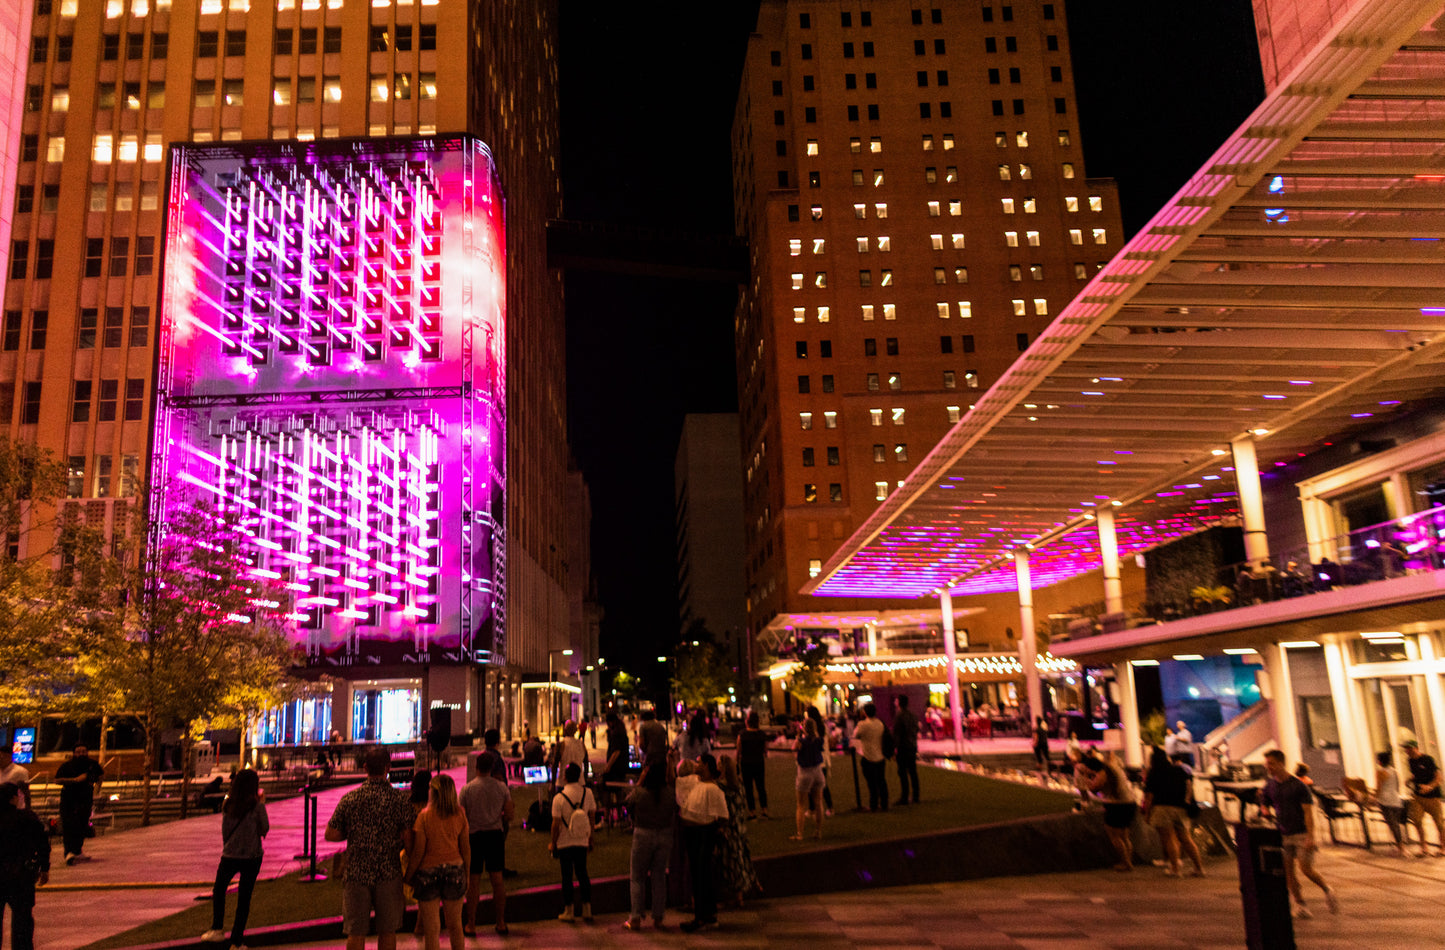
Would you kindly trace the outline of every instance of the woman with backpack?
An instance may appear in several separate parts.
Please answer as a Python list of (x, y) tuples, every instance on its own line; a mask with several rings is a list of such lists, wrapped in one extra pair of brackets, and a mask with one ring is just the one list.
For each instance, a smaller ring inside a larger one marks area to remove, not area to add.
[(803, 732), (794, 743), (797, 772), (795, 781), (796, 801), (796, 833), (788, 840), (799, 841), (804, 840), (804, 832), (807, 816), (810, 812), (815, 816), (816, 838), (821, 839), (824, 816), (823, 791), (826, 784), (824, 769), (824, 739), (819, 735), (817, 726), (811, 718), (803, 721)]
[(233, 778), (230, 791), (222, 806), (223, 817), (222, 830), (223, 845), (212, 894), (212, 927), (200, 937), (205, 942), (221, 942), (227, 939), (223, 929), (226, 895), (231, 880), (239, 874), (240, 879), (235, 917), (230, 935), (231, 950), (244, 947), (244, 936), (254, 887), (261, 868), (263, 838), (269, 831), (269, 820), (257, 771), (242, 768)]
[[(592, 833), (597, 807), (595, 797), (581, 782), (581, 768), (575, 762), (567, 765), (564, 775), (566, 785), (553, 798), (550, 851), (560, 862), (562, 894), (565, 907), (558, 920), (572, 922), (579, 916), (588, 923), (592, 922), (591, 885), (587, 867), (587, 856), (592, 847)], [(574, 904), (573, 874), (577, 879), (577, 903)]]

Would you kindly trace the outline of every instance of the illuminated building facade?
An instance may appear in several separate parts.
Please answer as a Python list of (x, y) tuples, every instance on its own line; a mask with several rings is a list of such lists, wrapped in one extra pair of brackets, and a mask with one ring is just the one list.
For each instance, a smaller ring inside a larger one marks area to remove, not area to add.
[[(445, 179), (475, 146), (460, 147), (462, 136), (487, 144), (497, 174), (477, 171), (475, 186), (506, 202), (505, 248), (492, 261), (511, 301), (500, 338), (476, 345), (501, 347), (508, 370), (486, 411), (506, 406), (505, 425), (527, 437), (492, 440), (486, 465), (509, 479), (505, 497), (477, 498), (488, 472), (473, 471), (474, 506), (506, 526), (506, 587), (474, 592), (470, 664), (331, 665), (346, 653), (340, 624), (371, 619), (353, 616), (361, 590), (336, 580), (316, 596), (339, 601), (312, 637), (316, 658), (340, 678), (297, 737), (324, 738), (330, 727), (357, 739), (381, 735), (356, 718), (425, 726), (429, 707), (449, 706), (457, 734), (494, 724), (509, 733), (540, 702), (523, 681), (545, 679), (549, 650), (567, 643), (565, 487), (567, 464), (561, 276), (545, 262), (545, 222), (559, 216), (555, 3), (517, 0), (268, 0), (110, 0), (104, 3), (40, 0), (24, 38), (24, 99), (0, 360), (0, 421), (11, 436), (49, 448), (70, 465), (69, 497), (90, 524), (112, 525), (149, 477), (158, 344), (162, 265), (168, 222), (166, 159), (172, 144), (251, 149), (279, 164), (286, 156), (364, 156), (369, 139), (381, 164), (398, 148)], [(260, 404), (235, 411), (252, 439), (311, 441), (316, 465), (344, 439), (379, 447), (397, 437), (450, 454), (460, 403), (439, 395), (387, 413), (370, 404), (313, 407), (310, 423), (267, 417)], [(416, 312), (410, 342), (417, 378), (383, 386), (460, 387), (461, 363), (446, 361), (452, 324), (429, 336)], [(282, 367), (306, 364), (312, 354), (282, 353), (276, 318), (267, 367), (256, 367), (259, 392), (279, 392)], [(438, 612), (437, 625), (461, 635), (462, 595), (442, 587), (432, 603), (408, 602), (404, 609)], [(399, 358), (370, 362), (351, 350), (365, 371), (325, 389), (366, 388), (365, 375), (404, 367)], [(188, 390), (215, 400), (235, 399), (243, 374), (208, 380), (216, 391)], [(410, 624), (426, 617), (393, 610), (399, 644), (413, 645)], [(325, 337), (304, 341), (337, 357), (330, 323)], [(412, 716), (376, 712), (383, 694)], [(440, 339), (441, 363), (421, 358)], [(492, 650), (488, 663), (477, 664), (477, 649)]]
[[(750, 41), (733, 124), (735, 226), (751, 245), (752, 275), (737, 305), (735, 333), (745, 490), (748, 623), (753, 638), (782, 624), (836, 638), (850, 651), (863, 648), (864, 624), (849, 629), (840, 619), (891, 605), (849, 596), (822, 602), (797, 593), (1017, 358), (1120, 246), (1123, 237), (1114, 183), (1086, 177), (1063, 3), (1022, 0), (1012, 3), (828, 3), (767, 0)], [(878, 650), (891, 652), (895, 630), (866, 635)], [(937, 614), (930, 625), (936, 650), (940, 624)]]

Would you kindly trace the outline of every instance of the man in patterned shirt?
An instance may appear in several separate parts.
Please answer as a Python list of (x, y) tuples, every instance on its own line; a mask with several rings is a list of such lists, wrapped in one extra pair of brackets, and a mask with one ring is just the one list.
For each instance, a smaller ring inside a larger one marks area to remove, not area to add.
[(366, 782), (340, 799), (325, 830), (325, 840), (348, 842), (343, 880), (343, 928), (347, 938), (347, 950), (364, 950), (370, 915), (375, 911), (378, 950), (395, 950), (396, 932), (401, 926), (404, 905), (400, 851), (409, 835), (415, 817), (406, 794), (391, 787), (387, 780), (391, 757), (385, 748), (375, 747), (365, 755)]

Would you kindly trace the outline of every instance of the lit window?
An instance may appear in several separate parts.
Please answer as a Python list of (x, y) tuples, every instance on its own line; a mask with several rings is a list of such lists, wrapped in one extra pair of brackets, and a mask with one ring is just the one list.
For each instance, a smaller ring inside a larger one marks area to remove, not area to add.
[(806, 316), (806, 308), (802, 307), (793, 307), (793, 314), (794, 322), (800, 324), (805, 322)]
[(1092, 229), (1093, 242), (1096, 244), (1103, 244), (1107, 243), (1106, 229), (1101, 228)]
[(881, 153), (882, 149), (881, 137), (874, 136), (870, 138), (870, 152), (874, 154)]
[(883, 304), (883, 312), (885, 321), (894, 321), (896, 318), (896, 308), (894, 304), (888, 303)]
[(891, 241), (889, 236), (884, 235), (877, 238), (877, 245), (879, 252), (891, 252)]
[(819, 271), (815, 273), (814, 283), (817, 288), (826, 288), (827, 285), (826, 272)]
[(1008, 267), (1010, 280), (1016, 282), (1022, 280), (1022, 268), (1018, 265), (1011, 265)]
[(1087, 280), (1088, 276), (1087, 269), (1085, 264), (1076, 262), (1074, 265), (1074, 273), (1075, 279), (1082, 280)]
[(936, 267), (933, 269), (934, 275), (934, 284), (947, 284), (947, 272), (946, 268), (940, 267)]
[(1013, 299), (1012, 302), (1013, 313), (1017, 316), (1023, 316), (1027, 314), (1026, 303), (1023, 299)]
[(856, 240), (856, 244), (858, 253), (867, 253), (869, 250), (869, 238), (860, 236)]
[(951, 390), (956, 388), (956, 377), (954, 371), (950, 370), (945, 370), (942, 375), (943, 387), (947, 390)]
[(870, 322), (874, 320), (874, 307), (870, 304), (861, 305), (861, 311), (862, 319), (866, 322)]
[[(868, 391), (878, 391), (880, 387), (879, 382), (879, 374), (875, 373), (866, 373), (866, 387)], [(876, 424), (881, 424), (881, 422)]]
[(949, 212), (950, 216), (961, 216), (961, 201), (954, 200), (949, 202)]
[(855, 218), (860, 219), (864, 219), (866, 216), (866, 204), (856, 204), (853, 206), (855, 213)]
[(958, 306), (959, 316), (962, 318), (972, 318), (971, 301), (959, 301)]
[(882, 463), (886, 461), (886, 447), (882, 444), (873, 444), (873, 461), (876, 463)]
[(97, 133), (93, 142), (92, 161), (96, 163), (110, 163), (114, 157), (113, 136), (109, 133)]
[(873, 183), (874, 187), (881, 187), (884, 183), (884, 173), (882, 169), (873, 169)]
[(886, 203), (875, 203), (875, 217), (879, 219), (884, 219), (888, 217), (888, 207)]
[(801, 254), (801, 250), (802, 244), (801, 239), (789, 239), (789, 247), (791, 256), (797, 256)]
[(825, 411), (824, 416), (825, 428), (830, 429), (837, 429), (837, 415), (836, 411)]
[(951, 423), (957, 423), (961, 417), (961, 411), (959, 406), (947, 406), (946, 408), (948, 420)]
[(1066, 196), (1065, 201), (1066, 211), (1071, 212), (1078, 212), (1079, 208), (1079, 202), (1077, 196)]
[(970, 388), (979, 388), (979, 381), (978, 374), (973, 371), (967, 371), (964, 377), (966, 385)]
[(891, 410), (891, 418), (894, 425), (900, 426), (905, 424), (905, 408), (901, 407), (893, 407)]
[(1002, 211), (1006, 214), (1011, 214), (1015, 213), (1015, 201), (1011, 198), (1003, 198), (1001, 201)]
[(812, 578), (817, 577), (821, 572), (821, 559), (810, 559), (808, 565), (809, 577)]
[(934, 137), (930, 134), (924, 134), (922, 137), (923, 150), (926, 152), (934, 150)]
[(1048, 308), (1046, 298), (1033, 298), (1034, 311), (1036, 315), (1048, 315)]
[(793, 273), (791, 276), (791, 281), (792, 289), (797, 290), (802, 289), (803, 285), (804, 277), (803, 273)]
[(1006, 246), (1011, 247), (1018, 247), (1018, 233), (1015, 231), (1006, 231), (1005, 233)]
[(880, 286), (890, 286), (892, 283), (892, 269), (883, 269), (881, 272), (881, 277)]
[(1031, 230), (1026, 232), (1026, 237), (1028, 246), (1035, 247), (1040, 246), (1040, 232)]
[(820, 323), (826, 323), (830, 322), (830, 310), (829, 306), (819, 306), (817, 309), (817, 321)]
[(292, 105), (292, 86), (289, 78), (277, 78), (273, 80), (273, 104), (280, 106)]
[(1071, 144), (1070, 133), (1068, 129), (1058, 130), (1057, 140), (1059, 145), (1067, 147)]
[(1072, 163), (1062, 163), (1062, 177), (1066, 179), (1073, 179), (1075, 176), (1074, 167)]
[(929, 184), (937, 183), (937, 173), (935, 167), (930, 166), (925, 169), (925, 182)]
[(998, 176), (1000, 180), (1007, 181), (1011, 179), (1010, 168), (1008, 164), (1004, 163), (998, 165)]
[(965, 249), (965, 238), (963, 233), (952, 233), (951, 237), (952, 249), (959, 250)]
[(103, 183), (93, 183), (90, 187), (89, 211), (105, 211), (108, 203), (108, 186)]
[(1026, 197), (1023, 201), (1023, 213), (1030, 214), (1036, 213), (1037, 208), (1035, 199), (1031, 197)]
[(809, 156), (817, 156), (819, 153), (819, 148), (818, 141), (814, 139), (808, 139), (806, 145), (806, 154)]
[(1028, 135), (1027, 131), (1018, 131), (1015, 136), (1015, 142), (1018, 147), (1028, 147)]
[(1018, 167), (1018, 172), (1020, 180), (1031, 180), (1032, 176), (1031, 167), (1029, 164), (1020, 164)]
[(880, 408), (874, 408), (869, 410), (870, 414), (870, 422), (872, 426), (883, 426), (883, 410)]
[(936, 305), (937, 314), (939, 318), (948, 319), (951, 315), (951, 305), (947, 302), (938, 302)]
[(51, 104), (50, 106), (52, 113), (63, 113), (68, 111), (70, 98), (69, 96), (68, 87), (61, 86), (53, 87), (51, 98)]
[(936, 217), (940, 216), (940, 202), (936, 200), (927, 202), (929, 217)]
[(930, 234), (931, 245), (933, 250), (943, 250), (944, 248), (943, 234)]
[(908, 454), (906, 444), (895, 444), (894, 451), (895, 461), (902, 462), (908, 462)]
[(375, 102), (385, 102), (390, 100), (390, 88), (386, 75), (374, 74), (370, 78), (369, 84), (370, 92), (370, 101)]
[(951, 134), (944, 134), (942, 138), (944, 151), (954, 149), (954, 136)]
[(861, 139), (857, 137), (852, 137), (850, 140), (850, 154), (861, 154)]
[(810, 430), (813, 426), (813, 414), (810, 412), (800, 412), (799, 415), (801, 428), (804, 430)]
[(875, 481), (875, 499), (881, 501), (886, 499), (888, 495), (888, 481)]
[(968, 272), (966, 267), (954, 267), (954, 279), (955, 283), (968, 283)]
[(143, 181), (141, 184), (141, 191), (140, 206), (141, 210), (155, 210), (158, 206), (158, 195), (159, 189), (158, 182), (147, 182)]
[(813, 238), (812, 253), (816, 255), (825, 253), (825, 239), (821, 238)]
[(1091, 212), (1098, 212), (1102, 211), (1102, 198), (1097, 196), (1090, 196), (1088, 200), (1089, 206)]
[(1070, 242), (1074, 245), (1080, 245), (1083, 243), (1082, 236), (1082, 231), (1079, 229), (1069, 229)]
[(810, 211), (811, 219), (814, 221), (818, 221), (822, 220), (823, 212), (822, 206), (816, 204), (811, 206)]
[(435, 99), (437, 94), (437, 85), (435, 73), (421, 73), (418, 78), (419, 94), (419, 98), (426, 100)]
[(1030, 267), (1030, 276), (1032, 280), (1039, 281), (1043, 281), (1043, 270), (1042, 265), (1032, 264)]
[(817, 500), (816, 484), (809, 483), (804, 485), (804, 497), (803, 499), (805, 503), (815, 503)]

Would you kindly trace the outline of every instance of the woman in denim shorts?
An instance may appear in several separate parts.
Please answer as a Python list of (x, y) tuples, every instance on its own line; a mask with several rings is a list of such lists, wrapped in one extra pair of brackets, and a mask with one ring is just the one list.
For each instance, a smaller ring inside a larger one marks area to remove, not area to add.
[(467, 819), (459, 804), (454, 782), (447, 774), (438, 774), (430, 781), (428, 806), (418, 816), (414, 827), (415, 837), (413, 847), (409, 850), (406, 880), (412, 887), (420, 906), (420, 914), (426, 950), (440, 950), (440, 908), (444, 908), (452, 950), (464, 950), (463, 910), (470, 854)]

